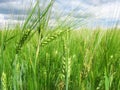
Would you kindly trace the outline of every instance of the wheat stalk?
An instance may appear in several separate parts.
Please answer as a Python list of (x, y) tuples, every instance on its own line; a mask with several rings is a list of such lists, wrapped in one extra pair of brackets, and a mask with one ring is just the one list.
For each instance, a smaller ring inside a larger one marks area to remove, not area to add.
[[(60, 73), (61, 77), (61, 81), (60, 84), (62, 81), (62, 85), (61, 90), (65, 88), (65, 90), (68, 90), (69, 81), (71, 66), (71, 59), (69, 55), (70, 50), (69, 52), (69, 45), (68, 47), (69, 43), (68, 41), (69, 39), (68, 34), (69, 30), (65, 30), (67, 31), (66, 36), (67, 37), (63, 38), (63, 51), (62, 64), (61, 75)], [(67, 43), (66, 44), (66, 42), (67, 42)]]
[(7, 78), (5, 72), (4, 74), (4, 70), (1, 77), (1, 81), (2, 85), (1, 83), (2, 87), (2, 90), (7, 90)]

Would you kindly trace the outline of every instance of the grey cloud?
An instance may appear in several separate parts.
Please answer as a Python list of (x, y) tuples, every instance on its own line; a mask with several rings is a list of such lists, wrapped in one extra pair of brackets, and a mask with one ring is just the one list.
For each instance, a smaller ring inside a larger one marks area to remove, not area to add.
[(18, 0), (0, 0), (0, 3), (11, 2), (16, 1)]
[[(29, 4), (22, 2), (22, 0), (21, 0), (14, 2), (5, 2), (8, 0), (5, 0), (4, 3), (0, 3), (0, 14), (11, 14), (15, 15), (22, 14), (27, 14), (29, 7), (30, 7)], [(13, 1), (11, 0), (9, 0), (11, 1)], [(16, 0), (13, 0), (14, 1)], [(2, 2), (2, 1), (1, 0), (1, 2)]]
[(14, 25), (19, 22), (20, 23), (24, 21), (28, 14), (29, 10), (32, 10), (29, 8), (33, 8), (31, 7), (30, 6), (31, 0), (0, 0), (0, 14), (4, 17), (0, 19), (0, 28), (5, 25), (5, 23), (10, 25), (11, 27), (13, 23), (13, 25)]
[(0, 13), (3, 14), (11, 14), (16, 15), (23, 14), (27, 14), (26, 10), (21, 10), (17, 9), (13, 8), (15, 9), (5, 8), (1, 8), (0, 6)]
[(112, 2), (120, 2), (120, 0), (81, 0), (82, 2), (87, 4), (90, 5), (95, 5), (93, 6), (104, 4)]
[(28, 16), (26, 15), (12, 15), (14, 16), (10, 15), (4, 15), (4, 19), (6, 20), (10, 19), (11, 20), (26, 20), (24, 19)]

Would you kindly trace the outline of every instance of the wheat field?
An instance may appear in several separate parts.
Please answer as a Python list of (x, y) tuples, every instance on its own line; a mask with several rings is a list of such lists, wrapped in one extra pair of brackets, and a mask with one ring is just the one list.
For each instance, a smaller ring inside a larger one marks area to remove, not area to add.
[(74, 30), (73, 26), (65, 25), (60, 24), (55, 27), (51, 28), (48, 25), (49, 18), (50, 12), (53, 2), (51, 1), (41, 15), (39, 14), (33, 19), (35, 10), (39, 10), (38, 4), (36, 3), (22, 27), (18, 26), (11, 30), (7, 29), (3, 30), (0, 30), (0, 90), (120, 90), (120, 31), (117, 27), (111, 29), (103, 30), (97, 27), (95, 31), (88, 28), (82, 28), (79, 30)]

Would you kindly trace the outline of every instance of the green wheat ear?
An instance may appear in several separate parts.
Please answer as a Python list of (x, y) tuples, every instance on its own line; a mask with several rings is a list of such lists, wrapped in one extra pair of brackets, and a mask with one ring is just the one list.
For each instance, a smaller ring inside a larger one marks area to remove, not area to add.
[(32, 30), (25, 30), (23, 33), (22, 37), (21, 38), (16, 47), (16, 54), (18, 54), (21, 49), (23, 45), (27, 39), (31, 31)]
[(53, 34), (42, 39), (41, 44), (42, 47), (46, 46), (47, 44), (60, 37), (68, 30), (60, 30), (62, 31), (58, 31), (54, 33), (51, 33)]
[[(23, 33), (23, 34), (16, 47), (16, 54), (18, 54), (25, 42), (27, 40), (29, 35), (30, 35), (31, 31), (32, 31), (36, 28), (40, 26), (37, 25), (42, 23), (38, 23), (43, 19), (44, 21), (45, 16), (48, 14), (50, 13), (48, 13), (54, 2), (54, 0), (51, 0), (51, 1), (46, 8), (42, 13), (41, 15), (39, 14), (38, 13), (38, 18), (36, 18), (32, 21), (30, 20), (34, 17), (37, 17), (35, 16), (34, 16), (37, 6), (39, 6), (39, 0), (38, 0), (34, 6), (31, 12), (25, 22), (22, 29)], [(30, 29), (26, 31), (26, 28), (28, 28)], [(40, 10), (38, 7), (38, 12)]]
[[(33, 16), (35, 11), (38, 4), (37, 2), (34, 7), (26, 20), (23, 26), (22, 30), (23, 34), (16, 47), (16, 54), (18, 54), (22, 47), (25, 42), (30, 34), (32, 30), (31, 28), (28, 30), (26, 30), (27, 27), (30, 23), (30, 21), (32, 17)], [(31, 22), (34, 23), (36, 22)]]

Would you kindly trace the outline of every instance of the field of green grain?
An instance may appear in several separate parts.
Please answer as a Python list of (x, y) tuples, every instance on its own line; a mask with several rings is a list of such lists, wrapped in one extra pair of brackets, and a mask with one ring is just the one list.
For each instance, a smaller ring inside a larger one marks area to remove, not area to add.
[(22, 27), (17, 26), (12, 30), (8, 30), (8, 29), (0, 31), (0, 90), (120, 90), (120, 30), (116, 28), (105, 30), (99, 29), (93, 30), (84, 28), (79, 30), (73, 30), (72, 26), (66, 25), (59, 25), (53, 28), (48, 28), (49, 13), (48, 13), (52, 4), (51, 2), (42, 13), (40, 16), (31, 21), (32, 20), (37, 6), (38, 11), (39, 9), (36, 4), (26, 20)]
[(42, 41), (39, 41), (39, 36), (36, 32), (30, 39), (30, 37), (26, 40), (25, 44), (20, 49), (19, 42), (18, 41), (21, 36), (21, 32), (16, 30), (12, 31), (0, 31), (0, 78), (1, 76), (0, 86), (1, 90), (56, 90), (67, 90), (67, 88), (70, 90), (119, 90), (120, 88), (120, 78), (119, 80), (120, 72), (120, 31), (118, 30), (110, 30), (106, 31), (98, 30), (93, 31), (82, 29), (84, 30), (74, 31), (67, 31), (63, 33), (63, 31), (56, 30), (53, 32), (48, 32), (53, 35), (47, 37)]

